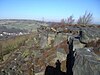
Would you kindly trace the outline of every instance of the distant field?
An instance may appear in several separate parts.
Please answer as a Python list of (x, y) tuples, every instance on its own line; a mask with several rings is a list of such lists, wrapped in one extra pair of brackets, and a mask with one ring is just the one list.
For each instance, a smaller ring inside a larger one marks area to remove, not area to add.
[(30, 30), (36, 31), (35, 30), (41, 25), (45, 25), (45, 26), (49, 25), (40, 21), (30, 20), (16, 20), (10, 19), (12, 20), (5, 19), (4, 20), (0, 20), (0, 26), (2, 26), (2, 25), (7, 27), (8, 28), (12, 28), (23, 29), (31, 31)]

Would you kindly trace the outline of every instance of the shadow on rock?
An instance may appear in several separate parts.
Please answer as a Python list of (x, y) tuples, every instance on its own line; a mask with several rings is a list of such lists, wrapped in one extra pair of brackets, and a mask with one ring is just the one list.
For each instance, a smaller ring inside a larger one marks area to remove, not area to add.
[(57, 60), (55, 64), (57, 66), (55, 67), (47, 65), (49, 66), (47, 66), (45, 71), (45, 75), (66, 75), (66, 73), (61, 71), (61, 64), (59, 60)]

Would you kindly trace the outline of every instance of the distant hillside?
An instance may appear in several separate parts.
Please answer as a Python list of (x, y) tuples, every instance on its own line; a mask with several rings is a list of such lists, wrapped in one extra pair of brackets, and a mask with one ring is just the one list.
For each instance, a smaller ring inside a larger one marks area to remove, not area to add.
[(24, 30), (13, 28), (8, 28), (5, 26), (0, 26), (0, 33), (6, 32), (11, 33), (16, 33), (23, 32), (27, 32), (27, 30), (23, 29)]
[(21, 29), (29, 30), (30, 32), (30, 30), (35, 31), (37, 27), (40, 27), (38, 26), (43, 25), (48, 26), (48, 24), (44, 22), (40, 21), (32, 20), (18, 19), (1, 19), (0, 22), (0, 26), (4, 26), (8, 28), (12, 28)]

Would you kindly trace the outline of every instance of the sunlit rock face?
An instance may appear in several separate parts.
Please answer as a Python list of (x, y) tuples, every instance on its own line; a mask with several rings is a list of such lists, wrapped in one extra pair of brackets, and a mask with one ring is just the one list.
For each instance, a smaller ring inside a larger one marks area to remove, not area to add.
[(75, 51), (77, 49), (85, 47), (85, 44), (79, 43), (81, 42), (77, 39), (74, 39), (73, 46), (73, 51)]
[(76, 55), (75, 57), (75, 61), (73, 69), (73, 75), (100, 75), (100, 56), (96, 55), (91, 49), (87, 48), (82, 48), (84, 49), (79, 49), (75, 51)]

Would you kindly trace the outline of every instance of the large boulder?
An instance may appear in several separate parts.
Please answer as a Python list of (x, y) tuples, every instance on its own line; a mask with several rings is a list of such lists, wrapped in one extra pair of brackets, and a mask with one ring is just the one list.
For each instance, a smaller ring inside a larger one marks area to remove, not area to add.
[(88, 48), (81, 48), (83, 49), (79, 49), (75, 51), (76, 55), (75, 57), (75, 61), (73, 69), (73, 75), (100, 75), (100, 56), (96, 55), (93, 51)]

